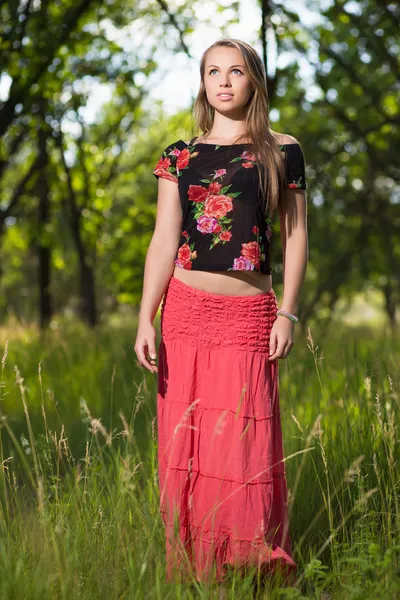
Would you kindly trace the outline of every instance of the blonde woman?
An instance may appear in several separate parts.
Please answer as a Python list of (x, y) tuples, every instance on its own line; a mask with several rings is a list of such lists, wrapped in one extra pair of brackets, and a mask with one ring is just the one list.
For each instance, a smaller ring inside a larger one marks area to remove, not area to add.
[[(254, 565), (266, 574), (280, 570), (290, 578), (296, 570), (288, 530), (287, 489), (280, 416), (277, 360), (286, 358), (293, 347), (296, 315), (308, 257), (306, 218), (306, 188), (304, 156), (299, 141), (290, 135), (274, 133), (269, 124), (266, 73), (258, 53), (246, 43), (235, 39), (219, 39), (203, 53), (200, 66), (201, 82), (193, 113), (200, 134), (187, 141), (179, 139), (167, 145), (153, 171), (159, 183), (156, 225), (146, 258), (143, 292), (135, 350), (140, 364), (158, 375), (157, 417), (160, 508), (166, 531), (166, 580), (188, 576), (203, 581), (213, 576), (222, 582), (230, 568), (243, 570)], [(272, 282), (270, 254), (273, 216), (279, 212), (284, 266), (284, 291), (279, 310)], [(161, 301), (161, 339), (156, 366), (155, 330), (152, 323)]]

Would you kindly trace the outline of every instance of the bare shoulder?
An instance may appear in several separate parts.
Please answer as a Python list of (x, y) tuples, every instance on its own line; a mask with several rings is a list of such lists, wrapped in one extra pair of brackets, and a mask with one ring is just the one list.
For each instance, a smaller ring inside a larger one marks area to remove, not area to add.
[(295, 137), (288, 134), (279, 133), (275, 133), (274, 136), (279, 144), (288, 144), (299, 143), (299, 142)]

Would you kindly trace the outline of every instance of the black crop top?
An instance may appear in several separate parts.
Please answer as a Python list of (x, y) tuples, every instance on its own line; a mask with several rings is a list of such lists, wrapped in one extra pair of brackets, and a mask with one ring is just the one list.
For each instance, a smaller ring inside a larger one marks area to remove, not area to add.
[[(162, 177), (177, 183), (183, 215), (181, 236), (174, 264), (185, 269), (214, 271), (253, 270), (268, 274), (272, 273), (269, 255), (272, 231), (272, 223), (269, 216), (265, 216), (259, 189), (258, 168), (251, 150), (251, 144), (246, 143), (225, 145), (203, 143), (193, 144), (195, 137), (189, 143), (179, 140), (166, 147), (153, 172), (157, 178)], [(304, 155), (298, 142), (279, 146), (285, 153), (285, 165), (288, 188), (306, 188)]]

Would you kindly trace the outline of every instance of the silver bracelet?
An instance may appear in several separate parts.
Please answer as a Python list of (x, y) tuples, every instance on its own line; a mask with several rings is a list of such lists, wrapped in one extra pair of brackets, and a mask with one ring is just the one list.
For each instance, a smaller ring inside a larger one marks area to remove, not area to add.
[(277, 312), (277, 316), (281, 315), (286, 317), (295, 323), (299, 321), (298, 317), (286, 311), (279, 309)]

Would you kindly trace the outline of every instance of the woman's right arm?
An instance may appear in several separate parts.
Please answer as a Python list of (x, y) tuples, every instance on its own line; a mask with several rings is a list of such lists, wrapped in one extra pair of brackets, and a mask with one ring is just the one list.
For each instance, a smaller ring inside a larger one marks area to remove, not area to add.
[(149, 362), (148, 355), (152, 358), (157, 356), (155, 347), (156, 333), (153, 321), (174, 269), (174, 261), (179, 243), (182, 224), (182, 213), (177, 182), (160, 176), (158, 180), (158, 195), (156, 221), (154, 232), (147, 251), (145, 263), (142, 298), (141, 302), (137, 335), (134, 348), (140, 363), (152, 372), (156, 372), (158, 368)]

